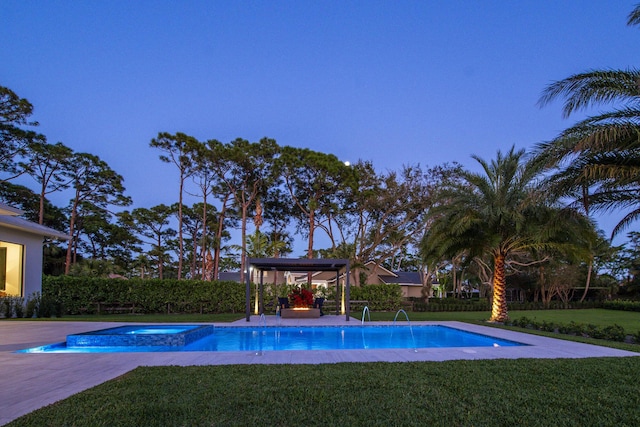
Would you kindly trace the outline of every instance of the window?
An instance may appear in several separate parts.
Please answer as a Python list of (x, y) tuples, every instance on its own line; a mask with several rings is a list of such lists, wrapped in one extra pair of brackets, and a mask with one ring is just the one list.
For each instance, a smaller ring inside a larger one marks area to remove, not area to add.
[(24, 249), (22, 245), (15, 244), (7, 242), (0, 241), (0, 295), (23, 296), (23, 271)]

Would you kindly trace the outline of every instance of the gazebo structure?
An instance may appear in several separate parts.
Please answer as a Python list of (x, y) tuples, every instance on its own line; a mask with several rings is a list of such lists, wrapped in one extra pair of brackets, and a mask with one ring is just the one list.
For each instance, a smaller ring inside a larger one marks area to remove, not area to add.
[(304, 259), (282, 258), (247, 258), (245, 275), (246, 281), (246, 322), (250, 321), (251, 309), (251, 270), (258, 270), (260, 279), (258, 284), (259, 306), (259, 314), (264, 314), (264, 288), (263, 283), (264, 271), (307, 272), (334, 271), (336, 274), (336, 307), (340, 307), (341, 292), (340, 279), (340, 273), (344, 268), (345, 278), (345, 296), (344, 294), (346, 321), (350, 320), (350, 306), (349, 259)]

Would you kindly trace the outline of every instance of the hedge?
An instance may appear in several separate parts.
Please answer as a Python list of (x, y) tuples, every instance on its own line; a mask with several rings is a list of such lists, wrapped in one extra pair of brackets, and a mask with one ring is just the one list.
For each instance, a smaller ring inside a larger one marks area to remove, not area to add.
[(135, 279), (126, 280), (118, 279), (59, 276), (44, 276), (42, 290), (43, 296), (54, 300), (61, 305), (65, 314), (96, 313), (99, 303), (108, 305), (133, 304), (137, 313), (182, 312), (225, 313), (245, 312), (245, 285), (231, 281), (214, 281), (159, 279)]
[[(62, 276), (43, 276), (42, 294), (37, 293), (28, 297), (25, 304), (25, 299), (16, 297), (0, 297), (0, 317), (46, 317), (98, 313), (99, 306), (103, 313), (110, 308), (131, 309), (137, 313), (241, 313), (245, 311), (246, 295), (246, 285), (231, 281), (213, 281), (161, 279), (117, 279)], [(366, 300), (371, 310), (396, 310), (402, 307), (401, 288), (397, 285), (364, 285), (360, 287), (351, 287), (350, 300)], [(266, 310), (270, 310), (271, 302), (277, 296), (287, 295), (293, 286), (278, 286), (279, 295), (275, 295), (274, 290), (267, 286), (264, 295)], [(329, 288), (326, 296), (329, 301), (335, 299), (335, 288)], [(255, 297), (255, 285), (251, 284), (252, 305)]]
[(640, 301), (633, 301), (617, 300), (612, 301), (607, 301), (603, 302), (603, 308), (607, 309), (640, 312)]
[(402, 308), (402, 295), (400, 286), (395, 284), (369, 284), (358, 287), (354, 286), (350, 287), (350, 300), (368, 301), (368, 306), (370, 310), (383, 311), (392, 311)]
[(591, 324), (584, 324), (573, 322), (573, 321), (568, 324), (556, 323), (557, 322), (538, 321), (526, 317), (523, 317), (506, 321), (504, 325), (520, 327), (528, 329), (538, 330), (578, 336), (622, 342), (630, 340), (636, 343), (640, 342), (640, 331), (633, 333), (627, 333), (622, 326), (615, 324), (612, 326), (601, 327)]

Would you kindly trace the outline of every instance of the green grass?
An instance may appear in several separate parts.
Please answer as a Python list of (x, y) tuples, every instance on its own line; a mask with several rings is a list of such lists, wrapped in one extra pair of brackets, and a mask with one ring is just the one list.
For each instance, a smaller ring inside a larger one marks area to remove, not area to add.
[(121, 377), (15, 420), (7, 426), (241, 426), (264, 425), (287, 426), (472, 426), (631, 426), (640, 425), (640, 399), (636, 381), (640, 373), (640, 357), (628, 358), (613, 358), (538, 360), (531, 359), (401, 363), (351, 363), (319, 365), (247, 365), (188, 367), (141, 367)]

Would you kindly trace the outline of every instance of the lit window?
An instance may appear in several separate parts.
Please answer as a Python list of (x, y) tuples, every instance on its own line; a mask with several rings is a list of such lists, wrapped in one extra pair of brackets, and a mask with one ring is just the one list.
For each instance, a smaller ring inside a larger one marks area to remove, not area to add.
[(0, 241), (0, 296), (6, 295), (17, 296), (22, 296), (23, 290), (23, 246), (21, 245)]

